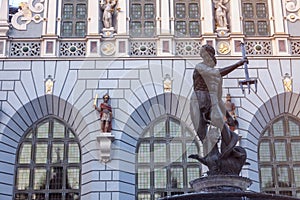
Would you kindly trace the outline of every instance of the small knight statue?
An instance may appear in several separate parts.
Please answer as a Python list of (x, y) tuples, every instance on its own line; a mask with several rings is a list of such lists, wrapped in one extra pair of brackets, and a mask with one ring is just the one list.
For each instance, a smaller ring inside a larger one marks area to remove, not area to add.
[(235, 104), (231, 102), (231, 95), (229, 94), (226, 95), (225, 107), (228, 112), (234, 121), (234, 126), (233, 124), (229, 124), (230, 130), (233, 131), (238, 127), (238, 122), (236, 118), (238, 117), (236, 117), (235, 108), (236, 110)]
[(101, 132), (106, 133), (107, 133), (111, 132), (111, 128), (112, 128), (111, 124), (112, 116), (112, 108), (108, 102), (110, 98), (108, 94), (105, 94), (103, 97), (103, 104), (102, 102), (98, 108), (96, 104), (94, 104), (94, 108), (100, 113), (100, 122)]

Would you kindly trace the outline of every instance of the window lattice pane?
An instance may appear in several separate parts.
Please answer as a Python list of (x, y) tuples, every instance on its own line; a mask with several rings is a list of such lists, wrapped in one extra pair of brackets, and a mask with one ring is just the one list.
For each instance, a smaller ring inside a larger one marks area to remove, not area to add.
[(67, 189), (79, 189), (79, 182), (80, 174), (80, 170), (79, 168), (75, 168), (71, 167), (67, 169)]
[(291, 144), (292, 160), (295, 161), (300, 161), (300, 141), (292, 141)]
[(276, 122), (273, 124), (273, 132), (274, 136), (284, 136), (284, 131), (283, 120), (280, 120)]
[(175, 27), (176, 31), (184, 35), (188, 34), (187, 33), (186, 26), (186, 22), (184, 21), (178, 21), (175, 23)]
[(166, 180), (167, 176), (166, 173), (166, 169), (161, 168), (157, 168), (156, 170), (155, 168), (154, 175), (154, 187), (157, 188), (166, 188)]
[(48, 144), (46, 143), (37, 143), (36, 146), (35, 159), (35, 163), (47, 163), (48, 148)]
[(253, 5), (252, 3), (244, 3), (243, 8), (243, 12), (245, 17), (248, 18), (252, 18), (254, 16)]
[(271, 161), (270, 143), (268, 141), (266, 142), (261, 142), (259, 148), (259, 157), (260, 161)]
[[(197, 154), (199, 153), (197, 148), (197, 144), (196, 146), (195, 142), (186, 142), (186, 157), (187, 157), (192, 154)], [(197, 160), (189, 158), (187, 158), (188, 160), (188, 162), (198, 162)]]
[(260, 18), (266, 18), (266, 5), (263, 3), (257, 3), (256, 5), (256, 9), (257, 17)]
[(150, 188), (150, 169), (148, 168), (139, 168), (138, 171), (138, 188), (141, 189), (146, 189)]
[(141, 143), (139, 147), (138, 160), (139, 163), (149, 163), (150, 161), (150, 143)]
[(86, 5), (84, 4), (78, 4), (76, 7), (76, 17), (80, 19), (82, 19), (86, 18)]
[(154, 126), (154, 137), (164, 137), (166, 136), (166, 132), (165, 123), (164, 121), (162, 122), (161, 122)]
[(170, 142), (170, 162), (182, 162), (183, 156), (182, 158), (183, 153), (182, 148), (183, 150), (182, 145), (182, 143), (180, 142), (173, 142), (173, 140), (171, 144)]
[(62, 27), (62, 34), (65, 36), (72, 36), (72, 32), (73, 24), (72, 22), (63, 22)]
[(274, 143), (275, 153), (276, 161), (287, 161), (287, 156), (286, 152), (287, 154), (286, 144), (285, 142), (281, 142), (277, 141)]
[(68, 162), (71, 163), (80, 163), (80, 152), (79, 145), (76, 143), (71, 143), (69, 144), (68, 153)]
[(30, 143), (26, 143), (22, 144), (20, 151), (19, 159), (19, 163), (22, 164), (30, 164), (31, 158), (32, 144)]
[(273, 177), (272, 168), (270, 167), (261, 167), (260, 170), (261, 180), (261, 184), (263, 189), (271, 188), (275, 186), (274, 184)]
[(151, 200), (151, 197), (149, 193), (139, 193), (138, 196), (138, 200)]
[(252, 21), (247, 21), (244, 23), (245, 27), (245, 33), (248, 35), (254, 35), (255, 33), (255, 29), (254, 22)]
[(183, 168), (175, 167), (177, 168), (171, 168), (171, 188), (183, 188)]
[(181, 128), (180, 124), (177, 123), (171, 120), (170, 121), (170, 137), (178, 137), (182, 136)]
[(267, 35), (268, 31), (268, 25), (266, 21), (261, 21), (257, 22), (258, 33), (261, 35)]
[(84, 36), (85, 34), (85, 22), (77, 22), (76, 25), (76, 29), (75, 27), (76, 31), (75, 29), (76, 35), (77, 36)]
[(140, 4), (132, 4), (131, 9), (131, 17), (134, 19), (140, 19), (142, 14), (142, 8)]
[(142, 25), (141, 22), (132, 22), (130, 28), (131, 26), (130, 31), (131, 31), (131, 35), (137, 36), (142, 34), (141, 29), (142, 29)]
[(294, 177), (295, 181), (295, 185), (296, 187), (300, 187), (300, 167), (293, 167)]
[(34, 179), (33, 186), (34, 190), (39, 190), (46, 189), (46, 168), (35, 168), (34, 171)]
[(194, 36), (199, 35), (200, 31), (199, 33), (199, 23), (196, 21), (192, 21), (191, 23), (190, 21), (189, 27), (190, 31), (189, 29), (190, 33), (190, 35)]
[(154, 5), (152, 4), (145, 4), (144, 10), (145, 8), (144, 13), (145, 20), (146, 19), (150, 19), (154, 18)]
[(190, 3), (189, 6), (189, 18), (198, 18), (199, 16), (198, 4), (194, 3)]
[(54, 200), (61, 200), (62, 198), (62, 194), (60, 193), (53, 193), (49, 194), (49, 199)]
[(53, 128), (53, 138), (63, 138), (65, 137), (64, 132), (65, 134), (65, 126), (62, 124), (56, 121), (54, 121)]
[(182, 18), (180, 19), (185, 18), (185, 12), (186, 14), (185, 8), (185, 4), (183, 3), (176, 3), (175, 10), (176, 8), (176, 18)]
[(64, 144), (62, 143), (54, 143), (52, 147), (52, 157), (51, 159), (52, 163), (61, 163), (64, 159)]
[(145, 24), (145, 36), (153, 36), (154, 32), (154, 22), (150, 21), (146, 21)]
[(197, 177), (200, 177), (200, 171), (199, 167), (188, 167), (187, 170), (187, 184), (190, 188), (191, 187), (189, 183), (190, 183), (190, 181), (194, 180), (196, 176)]
[(288, 167), (278, 167), (277, 169), (278, 185), (280, 187), (290, 187), (291, 185), (289, 180), (290, 180), (288, 172), (289, 171)]
[(30, 169), (23, 168), (19, 168), (17, 171), (17, 177), (16, 186), (18, 190), (25, 190), (29, 188), (29, 181), (30, 173)]
[(61, 166), (57, 166), (55, 167), (51, 167), (50, 181), (49, 188), (52, 189), (63, 189), (63, 185), (64, 177), (63, 167)]
[(73, 5), (71, 4), (66, 4), (64, 5), (63, 16), (64, 19), (69, 19), (73, 18)]
[(300, 132), (299, 125), (290, 120), (289, 123), (289, 131), (291, 136), (300, 136)]
[(37, 138), (48, 138), (49, 128), (49, 123), (46, 123), (42, 124), (42, 125), (38, 127), (37, 132)]
[(161, 162), (166, 162), (167, 157), (166, 156), (166, 144), (164, 143), (155, 143), (154, 146), (154, 162), (158, 163)]

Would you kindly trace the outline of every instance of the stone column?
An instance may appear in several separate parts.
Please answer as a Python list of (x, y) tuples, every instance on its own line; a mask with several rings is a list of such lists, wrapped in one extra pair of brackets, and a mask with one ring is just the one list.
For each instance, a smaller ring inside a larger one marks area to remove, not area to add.
[(98, 0), (88, 0), (88, 10), (87, 27), (87, 35), (98, 35), (99, 33), (99, 13), (100, 5)]
[(200, 1), (201, 5), (200, 4), (201, 9), (201, 26), (202, 34), (204, 35), (208, 35), (213, 34), (214, 30), (213, 21), (214, 23), (213, 8), (212, 1), (210, 0)]
[(8, 0), (1, 0), (0, 3), (0, 12), (1, 10), (0, 15), (0, 37), (2, 36), (6, 36), (7, 34), (8, 29), (9, 31), (8, 16)]
[(127, 12), (129, 17), (128, 9), (127, 11), (128, 6), (125, 0), (119, 0), (117, 5), (115, 9), (120, 11), (116, 11), (117, 19), (116, 25), (117, 29), (117, 34), (119, 34), (126, 35), (127, 29), (126, 29), (128, 22), (127, 23), (127, 18), (126, 14)]
[(285, 20), (284, 19), (283, 9), (285, 9), (286, 8), (282, 8), (283, 4), (282, 2), (277, 0), (278, 1), (272, 1), (272, 3), (268, 6), (271, 7), (275, 9), (274, 16), (270, 19), (273, 20), (274, 20), (275, 26), (275, 34), (285, 34), (284, 25)]
[[(170, 17), (169, 19), (170, 14), (169, 11), (170, 13), (169, 6), (169, 2), (165, 0), (162, 0), (161, 3), (161, 8), (162, 8), (164, 9), (161, 13), (161, 25), (162, 29), (161, 30), (161, 34), (170, 34)], [(167, 9), (165, 9), (163, 8), (165, 8)]]
[(51, 2), (46, 1), (45, 3), (48, 3), (45, 5), (45, 9), (44, 14), (46, 15), (47, 25), (46, 31), (45, 35), (56, 35), (56, 31), (57, 19), (57, 15), (56, 10), (57, 12), (61, 12), (61, 10), (59, 9), (57, 9), (57, 3)]
[(241, 15), (242, 17), (241, 9), (241, 5), (240, 0), (231, 0), (230, 3), (230, 23), (229, 21), (230, 26), (230, 30), (232, 34), (241, 34), (243, 32), (241, 24), (242, 20)]

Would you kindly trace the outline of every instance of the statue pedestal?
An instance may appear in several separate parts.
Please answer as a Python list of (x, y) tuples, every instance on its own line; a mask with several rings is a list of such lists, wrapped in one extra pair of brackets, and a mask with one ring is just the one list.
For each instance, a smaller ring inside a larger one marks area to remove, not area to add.
[(216, 30), (218, 36), (221, 37), (227, 37), (229, 35), (228, 31), (230, 30), (226, 27), (217, 27)]
[(104, 28), (102, 29), (103, 35), (102, 33), (103, 37), (112, 37), (115, 31), (114, 27), (109, 27), (111, 28)]
[(99, 146), (99, 153), (100, 161), (105, 163), (109, 161), (110, 161), (111, 149), (111, 144), (115, 137), (109, 132), (102, 132), (97, 138), (97, 139)]
[(249, 188), (252, 183), (252, 181), (248, 178), (232, 175), (217, 175), (213, 176), (201, 177), (191, 181), (190, 184), (195, 191), (198, 192), (241, 192), (246, 191), (248, 187)]

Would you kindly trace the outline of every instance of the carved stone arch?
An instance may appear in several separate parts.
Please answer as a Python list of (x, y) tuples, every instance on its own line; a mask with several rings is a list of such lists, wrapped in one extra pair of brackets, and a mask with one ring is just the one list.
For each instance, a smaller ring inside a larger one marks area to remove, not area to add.
[[(136, 147), (137, 142), (143, 131), (151, 122), (165, 115), (170, 115), (182, 122), (186, 124), (187, 127), (190, 127), (191, 131), (195, 132), (190, 117), (189, 113), (190, 109), (190, 101), (188, 98), (184, 97), (171, 93), (164, 93), (153, 97), (144, 102), (132, 113), (130, 115), (124, 127), (121, 139), (125, 141), (130, 143)], [(135, 144), (132, 143), (132, 141), (128, 141), (128, 136), (135, 141)]]
[[(33, 100), (27, 103), (22, 107), (18, 109), (13, 113), (6, 112), (5, 109), (1, 111), (0, 115), (2, 119), (2, 123), (0, 125), (1, 132), (0, 137), (0, 151), (5, 153), (1, 154), (0, 161), (1, 159), (0, 165), (1, 171), (7, 174), (4, 181), (8, 183), (14, 183), (14, 169), (18, 146), (23, 136), (30, 127), (34, 124), (38, 122), (42, 119), (48, 116), (54, 116), (71, 127), (79, 139), (81, 141), (79, 133), (87, 126), (85, 121), (79, 110), (77, 109), (68, 102), (56, 96), (52, 95), (44, 95)], [(10, 185), (5, 185), (6, 189), (3, 192), (8, 194), (3, 194), (11, 197), (13, 189), (13, 184)]]

